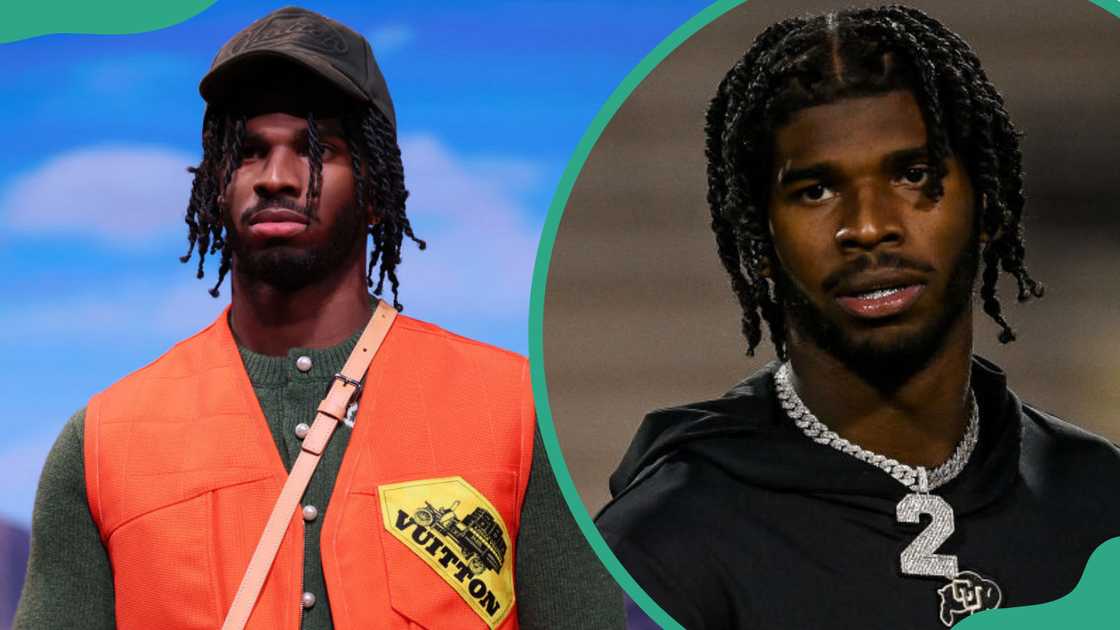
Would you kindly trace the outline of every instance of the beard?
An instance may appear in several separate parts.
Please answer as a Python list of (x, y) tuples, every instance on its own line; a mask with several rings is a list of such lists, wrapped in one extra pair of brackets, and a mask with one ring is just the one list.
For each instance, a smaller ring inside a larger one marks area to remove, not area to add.
[[(249, 285), (265, 284), (284, 292), (291, 292), (316, 283), (337, 271), (358, 246), (362, 224), (360, 213), (356, 207), (341, 209), (329, 231), (325, 242), (310, 247), (298, 247), (287, 245), (284, 239), (269, 239), (262, 247), (250, 248), (234, 227), (227, 224), (228, 239), (233, 252), (235, 273)], [(317, 215), (308, 208), (301, 208), (292, 203), (273, 201), (261, 205), (265, 207), (281, 207), (302, 212), (309, 217), (312, 225), (319, 221)], [(242, 216), (249, 218), (253, 212), (249, 211)]]
[(786, 315), (786, 321), (798, 338), (809, 341), (837, 359), (867, 382), (884, 392), (894, 391), (927, 366), (943, 346), (945, 337), (969, 309), (980, 260), (977, 234), (973, 234), (952, 263), (952, 271), (939, 309), (928, 322), (914, 332), (897, 335), (890, 339), (860, 338), (832, 319), (799, 288), (779, 265), (775, 265), (774, 283), (776, 296)]

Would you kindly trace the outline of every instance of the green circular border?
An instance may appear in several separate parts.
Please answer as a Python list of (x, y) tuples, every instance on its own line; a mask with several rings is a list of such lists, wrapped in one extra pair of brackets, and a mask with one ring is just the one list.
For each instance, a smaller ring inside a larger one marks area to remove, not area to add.
[(5, 17), (0, 23), (0, 44), (13, 42), (46, 35), (67, 34), (122, 35), (159, 30), (182, 22), (197, 15), (211, 6), (217, 0), (57, 0), (53, 2), (39, 2), (24, 0), (9, 0), (13, 5), (5, 8)]
[[(599, 137), (624, 102), (649, 73), (680, 45), (702, 28), (747, 0), (720, 0), (709, 6), (679, 27), (664, 39), (631, 70), (605, 102), (580, 140), (562, 175), (546, 216), (536, 257), (532, 280), (529, 321), (529, 352), (533, 387), (538, 423), (545, 448), (563, 495), (580, 529), (611, 575), (650, 618), (665, 628), (684, 630), (681, 626), (646, 594), (613, 554), (596, 527), (584, 506), (563, 458), (549, 404), (547, 382), (544, 366), (543, 335), (544, 306), (548, 272), (560, 221), (576, 180)], [(1051, 628), (1053, 621), (1043, 617), (1038, 625), (1025, 626), (1023, 619), (1008, 620), (1008, 625), (998, 627), (1041, 630)], [(1120, 19), (1120, 0), (1088, 0), (1093, 4)], [(1081, 609), (1088, 616), (1076, 619), (1066, 616), (1063, 621), (1069, 623), (1094, 621), (1092, 609)], [(987, 613), (985, 628), (995, 629), (1001, 620)]]
[(529, 351), (533, 388), (538, 424), (544, 445), (564, 498), (582, 532), (611, 575), (650, 618), (666, 628), (684, 629), (647, 595), (616, 558), (595, 526), (582, 501), (563, 458), (549, 404), (544, 366), (543, 339), (544, 305), (549, 265), (560, 221), (576, 180), (596, 142), (617, 111), (646, 76), (681, 44), (706, 25), (748, 0), (720, 0), (694, 16), (667, 36), (629, 72), (603, 105), (580, 140), (564, 171), (546, 216), (536, 257), (532, 281), (529, 326)]

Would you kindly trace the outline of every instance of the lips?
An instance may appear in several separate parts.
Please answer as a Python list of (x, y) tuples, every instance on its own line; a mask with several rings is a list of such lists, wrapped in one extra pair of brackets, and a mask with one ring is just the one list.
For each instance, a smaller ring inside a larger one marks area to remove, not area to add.
[(878, 274), (861, 275), (852, 279), (837, 291), (836, 301), (843, 310), (856, 317), (866, 319), (879, 319), (898, 315), (909, 309), (917, 300), (925, 289), (926, 283), (923, 278), (915, 274), (901, 274), (893, 273), (888, 275)]
[(254, 237), (263, 238), (289, 238), (301, 232), (307, 228), (308, 220), (304, 214), (295, 210), (276, 208), (270, 208), (256, 212), (250, 217), (249, 234)]
[(838, 297), (837, 301), (844, 310), (851, 314), (861, 318), (876, 319), (897, 315), (910, 308), (924, 289), (924, 285), (909, 285), (907, 286), (878, 290), (864, 294)]

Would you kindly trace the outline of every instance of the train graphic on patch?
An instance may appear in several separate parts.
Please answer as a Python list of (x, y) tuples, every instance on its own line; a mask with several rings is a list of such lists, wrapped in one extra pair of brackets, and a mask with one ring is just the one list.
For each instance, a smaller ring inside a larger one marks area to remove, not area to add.
[[(383, 527), (448, 584), (491, 630), (502, 624), (516, 605), (511, 562), (507, 557), (514, 543), (503, 521), (500, 510), (460, 475), (440, 478), (412, 480), (378, 486)], [(411, 570), (412, 565), (406, 562), (402, 565)]]
[(482, 507), (478, 507), (461, 520), (455, 512), (461, 502), (456, 499), (447, 507), (437, 507), (427, 501), (413, 512), (412, 518), (420, 526), (432, 529), (454, 541), (460, 549), (463, 560), (472, 573), (477, 576), (489, 569), (499, 574), (504, 563), (507, 549), (501, 526), (490, 512)]

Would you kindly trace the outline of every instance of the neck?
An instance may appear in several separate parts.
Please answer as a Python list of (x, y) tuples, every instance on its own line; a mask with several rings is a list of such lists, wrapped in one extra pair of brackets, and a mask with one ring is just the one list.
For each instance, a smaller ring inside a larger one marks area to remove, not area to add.
[(971, 314), (966, 312), (949, 332), (942, 345), (926, 366), (895, 388), (885, 391), (877, 388), (832, 355), (803, 340), (791, 340), (789, 351), (794, 386), (807, 407), (824, 423), (839, 435), (864, 448), (912, 466), (936, 467), (949, 458), (964, 433), (971, 410), (969, 400), (972, 341)]
[(356, 248), (362, 250), (332, 273), (316, 282), (295, 290), (283, 290), (237, 273), (236, 260), (232, 283), (230, 326), (239, 344), (256, 353), (280, 357), (293, 347), (323, 348), (335, 345), (345, 340), (370, 319), (372, 312), (364, 271), (365, 248)]

